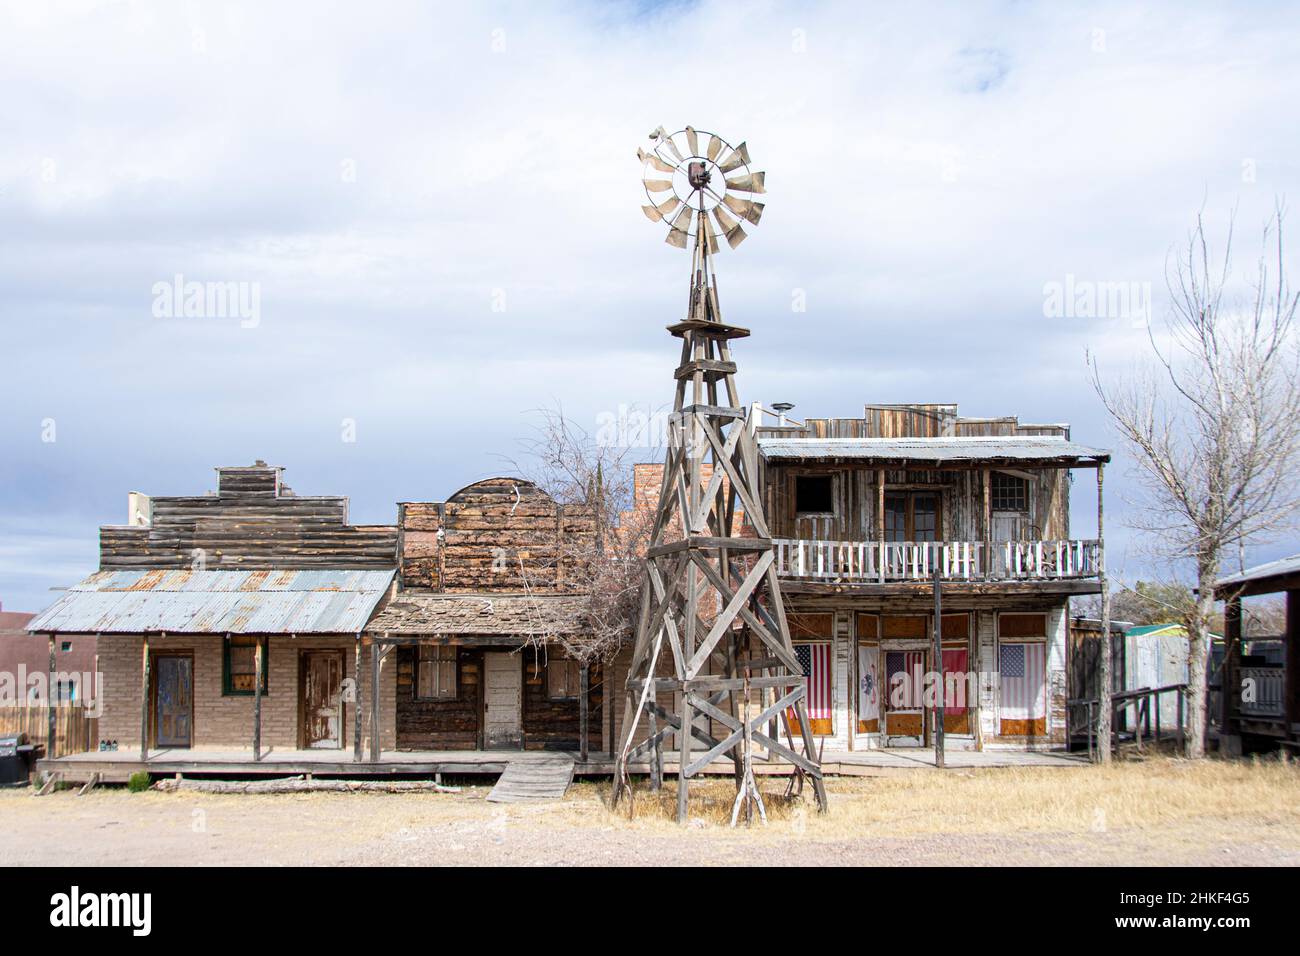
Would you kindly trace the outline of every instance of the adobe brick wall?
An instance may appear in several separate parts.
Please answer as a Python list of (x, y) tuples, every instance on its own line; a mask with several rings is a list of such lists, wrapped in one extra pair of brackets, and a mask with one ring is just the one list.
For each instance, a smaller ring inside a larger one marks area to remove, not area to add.
[[(222, 638), (218, 635), (151, 637), (150, 651), (193, 651), (194, 660), (194, 748), (251, 748), (254, 698), (222, 696)], [(354, 677), (354, 636), (297, 638), (273, 635), (267, 643), (268, 691), (262, 702), (262, 746), (296, 750), (299, 746), (299, 661), (302, 650), (335, 649), (344, 651), (345, 677)], [(122, 750), (140, 746), (142, 639), (138, 636), (110, 635), (99, 639), (99, 661), (103, 684), (103, 711), (99, 725), (99, 738), (117, 741)], [(390, 651), (381, 668), (381, 746), (386, 749), (395, 748), (396, 706), (396, 655)], [(363, 720), (363, 747), (369, 748), (370, 647), (362, 648), (359, 691)], [(354, 705), (344, 705), (344, 748), (350, 751), (353, 745)]]

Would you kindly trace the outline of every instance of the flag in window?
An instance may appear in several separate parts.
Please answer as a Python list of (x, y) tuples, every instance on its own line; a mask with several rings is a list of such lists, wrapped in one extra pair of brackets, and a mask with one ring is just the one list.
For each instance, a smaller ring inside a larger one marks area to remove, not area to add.
[(805, 642), (795, 644), (795, 653), (806, 680), (807, 694), (807, 707), (810, 720), (830, 719), (832, 715), (832, 673), (831, 646), (829, 642)]
[(1043, 643), (1024, 643), (1020, 644), (1003, 644), (1000, 648), (1000, 714), (1003, 719), (1016, 719), (1031, 720), (1044, 718), (1046, 714), (1045, 647)]

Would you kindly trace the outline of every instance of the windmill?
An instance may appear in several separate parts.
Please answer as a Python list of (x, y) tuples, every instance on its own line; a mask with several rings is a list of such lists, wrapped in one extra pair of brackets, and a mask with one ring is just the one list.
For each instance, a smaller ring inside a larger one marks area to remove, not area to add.
[[(753, 171), (746, 143), (733, 147), (715, 134), (688, 127), (669, 135), (662, 126), (651, 134), (652, 150), (638, 150), (648, 203), (642, 210), (654, 222), (668, 223), (667, 244), (692, 251), (690, 292), (685, 319), (667, 327), (682, 342), (662, 485), (646, 555), (641, 609), (628, 677), (622, 740), (615, 767), (614, 803), (630, 788), (627, 768), (632, 761), (649, 758), (652, 783), (662, 779), (664, 746), (671, 738), (678, 752), (678, 822), (687, 821), (689, 781), (716, 759), (732, 758), (737, 788), (732, 823), (743, 806), (748, 820), (754, 808), (766, 816), (751, 765), (756, 744), (788, 762), (796, 779), (811, 778), (819, 809), (826, 810), (826, 797), (807, 716), (803, 672), (791, 642), (758, 482), (757, 424), (740, 404), (730, 341), (750, 335), (749, 330), (723, 322), (712, 261), (723, 238), (733, 250), (747, 237), (742, 223), (758, 224), (763, 211), (764, 173)], [(660, 703), (661, 695), (672, 696), (672, 708)], [(754, 533), (741, 534), (742, 519)]]

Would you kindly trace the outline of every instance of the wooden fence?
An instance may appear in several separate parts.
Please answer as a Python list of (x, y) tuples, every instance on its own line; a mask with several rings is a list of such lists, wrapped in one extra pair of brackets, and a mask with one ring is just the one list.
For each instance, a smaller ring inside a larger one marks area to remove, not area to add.
[(55, 739), (53, 748), (48, 747), (49, 725), (49, 708), (45, 703), (14, 706), (0, 706), (0, 736), (26, 732), (31, 743), (46, 745), (46, 756), (60, 756), (97, 749), (98, 743), (98, 717), (90, 716), (82, 704), (63, 704), (55, 706)]

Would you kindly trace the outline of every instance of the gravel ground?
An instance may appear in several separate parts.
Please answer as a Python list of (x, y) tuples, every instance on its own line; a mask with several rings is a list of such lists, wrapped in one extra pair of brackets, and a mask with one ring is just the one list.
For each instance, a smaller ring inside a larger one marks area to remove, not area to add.
[(833, 814), (829, 822), (815, 817), (805, 805), (777, 808), (772, 824), (734, 831), (721, 824), (717, 805), (683, 829), (647, 810), (632, 822), (605, 809), (603, 787), (576, 785), (563, 802), (505, 806), (487, 803), (488, 786), (464, 786), (459, 793), (234, 795), (151, 792), (133, 795), (122, 789), (104, 789), (79, 798), (70, 790), (35, 799), (27, 790), (0, 792), (0, 865), (402, 865), (807, 864), (823, 865), (904, 864), (1000, 865), (1071, 864), (1130, 865), (1300, 865), (1300, 823), (1245, 815), (1124, 828), (1099, 828), (1082, 821), (1074, 828), (1037, 829), (973, 819), (948, 832), (926, 832), (913, 821), (903, 835), (891, 835), (889, 825), (853, 825), (853, 802), (873, 800), (871, 785), (831, 783)]

